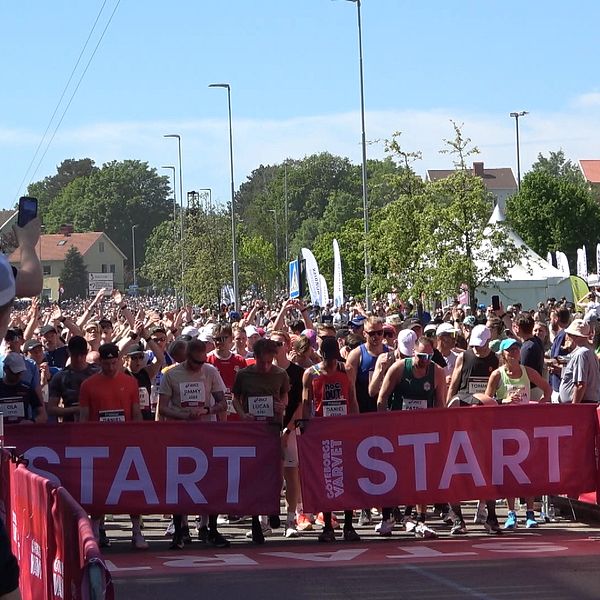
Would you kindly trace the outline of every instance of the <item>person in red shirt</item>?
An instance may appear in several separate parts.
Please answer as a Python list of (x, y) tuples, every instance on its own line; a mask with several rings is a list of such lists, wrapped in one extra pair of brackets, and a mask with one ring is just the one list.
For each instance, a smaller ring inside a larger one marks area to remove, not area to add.
[[(143, 417), (139, 405), (138, 385), (136, 379), (123, 372), (118, 346), (112, 342), (99, 346), (101, 372), (91, 376), (81, 384), (80, 393), (80, 422), (91, 421), (109, 423), (116, 423), (132, 421), (142, 421)], [(136, 549), (147, 549), (148, 545), (141, 532), (140, 515), (131, 515), (132, 527), (132, 543)], [(103, 527), (104, 515), (92, 516), (92, 522), (94, 533), (101, 547), (110, 547), (110, 542)]]
[(207, 355), (207, 362), (217, 368), (226, 387), (225, 396), (227, 403), (227, 412), (218, 414), (219, 420), (238, 421), (241, 419), (233, 406), (231, 391), (238, 371), (248, 366), (246, 359), (239, 355), (232, 352), (233, 344), (233, 338), (232, 329), (229, 324), (217, 324), (212, 333), (212, 335), (216, 348)]
[[(348, 372), (351, 367), (341, 362), (337, 340), (333, 337), (326, 336), (322, 341), (320, 350), (323, 360), (305, 371), (303, 378), (303, 412), (305, 420), (311, 417), (340, 417), (359, 412), (354, 386), (349, 377)], [(335, 542), (335, 536), (331, 512), (325, 512), (323, 516), (324, 527), (322, 532), (319, 536), (319, 542)], [(352, 524), (353, 510), (346, 510), (344, 514), (343, 538), (347, 541), (360, 541), (359, 537)]]

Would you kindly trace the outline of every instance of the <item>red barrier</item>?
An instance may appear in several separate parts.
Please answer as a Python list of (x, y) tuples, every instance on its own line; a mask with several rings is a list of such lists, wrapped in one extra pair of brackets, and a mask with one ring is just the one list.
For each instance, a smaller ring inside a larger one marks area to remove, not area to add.
[(595, 452), (597, 423), (594, 405), (528, 405), (396, 412), (311, 420), (298, 440), (304, 508), (309, 511), (352, 509), (367, 506), (448, 502), (480, 498), (499, 498), (564, 493), (574, 495), (596, 489), (597, 474)]
[(7, 441), (30, 460), (30, 469), (67, 488), (76, 500), (91, 513), (140, 513), (148, 512), (256, 514), (278, 513), (281, 485), (281, 447), (278, 429), (266, 423), (142, 423), (119, 424), (95, 423), (14, 427), (6, 432)]

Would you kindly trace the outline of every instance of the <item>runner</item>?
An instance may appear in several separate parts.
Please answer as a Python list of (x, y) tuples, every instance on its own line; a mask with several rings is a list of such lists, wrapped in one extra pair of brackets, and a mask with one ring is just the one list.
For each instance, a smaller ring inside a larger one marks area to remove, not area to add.
[(35, 391), (21, 381), (22, 374), (26, 372), (25, 360), (19, 353), (11, 352), (4, 357), (3, 370), (4, 374), (0, 384), (0, 411), (4, 416), (4, 424), (11, 425), (34, 422), (44, 424), (47, 420), (46, 412)]

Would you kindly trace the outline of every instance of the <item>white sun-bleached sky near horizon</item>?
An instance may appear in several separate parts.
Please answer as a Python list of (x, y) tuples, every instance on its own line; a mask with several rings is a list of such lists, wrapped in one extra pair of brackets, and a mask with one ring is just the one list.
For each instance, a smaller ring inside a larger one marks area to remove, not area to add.
[[(63, 159), (90, 157), (99, 165), (110, 160), (140, 159), (167, 176), (161, 165), (177, 165), (177, 142), (162, 135), (176, 133), (182, 137), (183, 191), (210, 187), (217, 203), (229, 200), (227, 97), (224, 89), (208, 89), (209, 83), (231, 83), (236, 187), (260, 164), (271, 164), (325, 150), (359, 162), (361, 158), (356, 4), (345, 0), (231, 0), (227, 2), (132, 0), (91, 0), (76, 3), (62, 0), (46, 3), (39, 1), (5, 4), (2, 10), (3, 34), (0, 38), (4, 89), (0, 97), (0, 208), (11, 208), (30, 182), (52, 174)], [(428, 168), (452, 168), (452, 157), (439, 153), (444, 139), (453, 137), (451, 119), (463, 125), (463, 131), (481, 151), (477, 158), (490, 167), (512, 167), (516, 175), (515, 126), (510, 111), (530, 111), (520, 122), (521, 171), (525, 173), (538, 154), (560, 149), (572, 160), (600, 158), (600, 82), (597, 68), (600, 3), (586, 0), (569, 5), (553, 0), (482, 2), (477, 0), (414, 2), (406, 0), (362, 0), (362, 8), (367, 140), (382, 140), (401, 130), (403, 148), (424, 154), (413, 167), (422, 176)], [(368, 157), (383, 158), (382, 142), (368, 146)], [(66, 84), (90, 32), (91, 36), (70, 84)], [(50, 119), (65, 86), (67, 90), (54, 119)], [(35, 151), (49, 123), (49, 131), (36, 158)], [(80, 84), (80, 78), (97, 43), (97, 50)], [(58, 127), (59, 120), (77, 85), (75, 94)]]

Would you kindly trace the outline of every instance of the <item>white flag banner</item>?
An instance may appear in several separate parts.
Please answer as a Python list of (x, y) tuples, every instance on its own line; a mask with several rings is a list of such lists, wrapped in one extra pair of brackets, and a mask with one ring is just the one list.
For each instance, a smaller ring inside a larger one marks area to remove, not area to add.
[(585, 247), (577, 249), (577, 275), (586, 281), (587, 281), (587, 260), (585, 251)]
[(305, 261), (306, 271), (306, 277), (308, 284), (312, 304), (320, 304), (321, 295), (320, 290), (320, 275), (316, 259), (311, 251), (306, 248), (301, 248), (302, 257)]
[(556, 253), (557, 263), (557, 267), (566, 277), (570, 277), (570, 270), (567, 258), (563, 252), (557, 251)]
[(597, 244), (596, 253), (596, 273), (599, 280), (600, 282), (600, 243)]
[(553, 263), (552, 257), (552, 253), (550, 252), (548, 252), (547, 255), (547, 259), (546, 259), (549, 264), (552, 265)]
[(329, 296), (328, 287), (324, 277), (321, 273), (319, 276), (320, 284), (320, 306), (323, 307), (327, 306), (330, 300)]
[(335, 307), (340, 307), (344, 304), (343, 282), (341, 258), (338, 242), (335, 238), (333, 241), (334, 263), (334, 267), (333, 302)]

